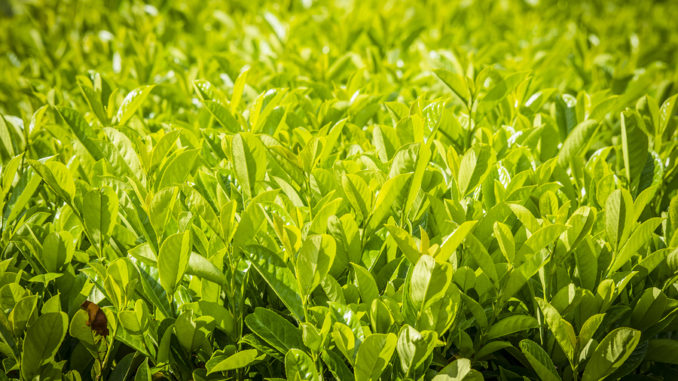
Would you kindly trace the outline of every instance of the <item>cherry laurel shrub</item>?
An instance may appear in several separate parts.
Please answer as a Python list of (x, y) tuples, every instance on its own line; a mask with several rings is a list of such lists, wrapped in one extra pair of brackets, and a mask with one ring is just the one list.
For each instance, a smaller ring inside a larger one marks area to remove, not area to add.
[(673, 1), (437, 0), (293, 0), (275, 1), (6, 0), (0, 10), (0, 379), (27, 380), (281, 380), (678, 380), (678, 27), (678, 9)]

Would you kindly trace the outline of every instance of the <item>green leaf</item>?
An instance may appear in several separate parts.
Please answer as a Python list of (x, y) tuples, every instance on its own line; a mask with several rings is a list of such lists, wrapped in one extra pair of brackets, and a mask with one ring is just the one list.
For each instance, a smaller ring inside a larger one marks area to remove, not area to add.
[(47, 235), (43, 243), (42, 252), (42, 261), (47, 271), (56, 273), (65, 265), (70, 263), (75, 251), (75, 246), (73, 237), (69, 232), (66, 231), (62, 232), (53, 232)]
[(596, 120), (587, 120), (578, 124), (567, 136), (558, 155), (558, 166), (566, 167), (574, 157), (584, 150), (584, 148), (588, 146), (589, 142), (593, 140), (592, 137), (599, 124)]
[(623, 243), (624, 239), (627, 235), (630, 228), (634, 221), (632, 221), (633, 211), (633, 201), (630, 193), (626, 190), (614, 190), (608, 197), (605, 206), (605, 226), (607, 237), (612, 247), (616, 252), (620, 243)]
[(70, 203), (74, 198), (76, 189), (72, 174), (68, 168), (60, 162), (54, 161), (49, 161), (44, 164), (33, 160), (29, 161), (31, 165), (50, 188), (60, 197), (64, 200)]
[(262, 246), (247, 246), (244, 251), (249, 255), (249, 260), (257, 271), (264, 279), (284, 304), (299, 321), (304, 321), (304, 317), (303, 304), (297, 282), (294, 275), (280, 258), (274, 253)]
[(160, 190), (169, 186), (183, 184), (190, 174), (196, 160), (199, 154), (199, 150), (195, 149), (189, 149), (173, 155), (160, 170), (161, 174), (157, 183), (156, 189)]
[(232, 152), (233, 162), (236, 178), (240, 184), (247, 199), (251, 198), (255, 195), (254, 188), (257, 181), (263, 180), (264, 175), (267, 163), (266, 155), (264, 151), (265, 149), (259, 140), (255, 136), (248, 133), (240, 133), (233, 136), (232, 145)]
[(220, 330), (229, 335), (234, 333), (235, 324), (233, 314), (222, 305), (222, 304), (205, 300), (200, 301), (185, 305), (193, 310), (195, 315), (200, 317), (201, 319), (209, 322), (213, 321), (215, 328)]
[(185, 272), (190, 275), (194, 275), (198, 277), (215, 283), (219, 285), (223, 285), (227, 283), (228, 280), (222, 271), (221, 271), (211, 262), (206, 258), (199, 254), (192, 252), (189, 257), (188, 263)]
[(545, 226), (533, 232), (533, 234), (526, 240), (518, 251), (517, 256), (521, 259), (528, 255), (536, 253), (550, 245), (555, 243), (557, 239), (567, 228), (565, 225), (557, 224)]
[(484, 379), (482, 373), (471, 368), (471, 360), (464, 358), (460, 358), (447, 365), (432, 378), (432, 381), (483, 381)]
[(152, 226), (158, 236), (160, 237), (164, 236), (164, 232), (167, 225), (168, 218), (172, 215), (171, 212), (174, 208), (175, 203), (179, 195), (179, 191), (177, 187), (165, 187), (154, 194), (149, 206), (148, 215)]
[(304, 352), (298, 349), (291, 349), (285, 356), (285, 370), (288, 381), (296, 381), (311, 380), (316, 381), (321, 379), (311, 357)]
[(415, 243), (414, 239), (408, 232), (393, 224), (386, 224), (385, 227), (396, 242), (399, 248), (405, 256), (412, 264), (416, 264), (420, 256), (420, 253)]
[(15, 305), (8, 317), (8, 319), (12, 326), (12, 330), (17, 337), (22, 336), (25, 328), (37, 313), (36, 309), (38, 297), (37, 295), (29, 295), (19, 300)]
[(161, 246), (158, 257), (159, 282), (166, 291), (168, 295), (173, 295), (174, 291), (181, 280), (187, 268), (189, 261), (191, 246), (191, 237), (189, 232), (175, 233), (164, 240)]
[(565, 248), (569, 251), (576, 247), (586, 236), (592, 229), (595, 218), (595, 214), (590, 207), (582, 206), (576, 210), (568, 220), (567, 222), (568, 228), (561, 238), (562, 242), (565, 244)]
[(2, 151), (0, 151), (3, 155), (0, 158), (1, 161), (4, 161), (4, 156), (11, 158), (15, 156), (14, 148), (12, 142), (10, 131), (4, 116), (0, 115), (0, 148), (2, 148)]
[(43, 304), (40, 311), (41, 314), (44, 314), (52, 312), (60, 312), (61, 310), (61, 301), (60, 294), (56, 294), (43, 303)]
[(118, 314), (120, 324), (128, 331), (132, 334), (144, 334), (148, 326), (151, 315), (149, 310), (144, 301), (138, 298), (134, 305), (134, 309), (121, 311)]
[(660, 217), (655, 217), (647, 220), (635, 229), (614, 259), (610, 267), (609, 273), (615, 272), (630, 260), (633, 255), (638, 253), (645, 244), (650, 240), (653, 235), (655, 230), (664, 219)]
[(151, 303), (154, 306), (165, 316), (171, 316), (170, 307), (168, 300), (166, 296), (167, 294), (163, 289), (162, 285), (157, 281), (158, 275), (157, 277), (158, 272), (151, 268), (144, 266), (140, 263), (136, 263), (139, 270), (141, 283), (143, 291), (143, 294)]
[(412, 214), (412, 208), (416, 198), (420, 191), (425, 171), (428, 166), (431, 155), (431, 151), (428, 144), (423, 143), (419, 143), (419, 150), (417, 158), (417, 162), (410, 186), (404, 209), (405, 213)]
[(411, 301), (415, 310), (420, 310), (424, 308), (426, 304), (434, 300), (443, 296), (451, 281), (452, 275), (452, 268), (447, 264), (437, 264), (433, 258), (427, 255), (423, 255), (411, 271), (408, 284), (409, 287), (407, 296), (409, 301)]
[(3, 215), (3, 223), (6, 225), (11, 223), (19, 217), (24, 210), (24, 209), (33, 198), (40, 184), (40, 177), (30, 171), (27, 175), (22, 176), (19, 182), (13, 190), (11, 198), (5, 207), (5, 211)]
[(358, 285), (358, 287), (363, 303), (370, 305), (372, 304), (373, 300), (379, 298), (379, 291), (375, 280), (371, 273), (366, 269), (359, 265), (352, 263), (352, 264)]
[(569, 322), (562, 318), (556, 309), (551, 304), (544, 300), (536, 297), (535, 299), (542, 312), (550, 330), (553, 334), (556, 340), (566, 355), (570, 363), (574, 363), (575, 349), (577, 341), (573, 327)]
[(332, 266), (336, 253), (336, 244), (332, 236), (324, 234), (310, 236), (305, 240), (297, 256), (295, 269), (301, 292), (305, 296), (309, 296), (327, 274)]
[(657, 132), (658, 135), (663, 135), (667, 128), (673, 114), (673, 111), (678, 100), (678, 94), (674, 94), (674, 95), (665, 100), (661, 107), (659, 111), (659, 124)]
[(640, 341), (641, 332), (630, 328), (621, 327), (610, 332), (600, 343), (596, 348), (591, 358), (587, 364), (584, 370), (582, 381), (599, 381), (611, 374), (622, 365), (631, 354)]
[(634, 112), (629, 111), (621, 113), (621, 129), (622, 151), (626, 176), (629, 182), (637, 184), (646, 162), (648, 154), (648, 138), (643, 129), (637, 125), (642, 122), (639, 115)]
[(350, 174), (352, 175), (344, 175), (341, 180), (342, 188), (347, 199), (355, 211), (361, 219), (365, 219), (368, 217), (369, 209), (371, 206), (371, 195), (367, 186), (363, 180), (359, 176)]
[(486, 334), (487, 340), (491, 340), (518, 332), (530, 329), (537, 328), (539, 325), (537, 321), (534, 317), (525, 315), (512, 315), (497, 322), (492, 325)]
[(396, 200), (400, 197), (401, 193), (405, 188), (412, 175), (411, 173), (397, 175), (386, 181), (379, 191), (369, 220), (368, 229), (370, 231), (375, 231), (390, 212)]
[(193, 86), (201, 100), (209, 100), (216, 101), (221, 104), (224, 105), (228, 104), (226, 97), (221, 90), (220, 90), (207, 80), (199, 79), (193, 80)]
[[(324, 339), (321, 335), (328, 333), (326, 332), (322, 332), (317, 328), (313, 325), (309, 323), (301, 323), (300, 327), (302, 331), (302, 339), (305, 346), (311, 350), (311, 353), (318, 353), (321, 351)], [(329, 317), (326, 317), (324, 323), (327, 322), (326, 326), (329, 331), (331, 320)]]
[(495, 264), (492, 258), (487, 251), (482, 243), (472, 234), (466, 237), (467, 247), (473, 258), (485, 275), (487, 275), (496, 285), (498, 282), (498, 277)]
[(603, 321), (605, 314), (595, 314), (588, 318), (584, 323), (581, 328), (578, 340), (580, 346), (584, 346), (588, 344), (589, 340), (591, 340), (596, 332)]
[(631, 314), (631, 326), (642, 331), (648, 328), (659, 321), (665, 314), (664, 313), (668, 303), (668, 298), (659, 288), (653, 287), (645, 290), (637, 302)]
[(105, 111), (102, 103), (100, 94), (97, 94), (91, 86), (90, 80), (86, 77), (82, 76), (77, 76), (76, 79), (81, 92), (87, 103), (94, 114), (97, 118), (104, 126), (108, 124), (108, 118)]
[(229, 356), (222, 354), (216, 353), (206, 362), (205, 366), (208, 375), (218, 372), (223, 372), (236, 369), (243, 368), (254, 362), (258, 355), (258, 351), (255, 349), (246, 349), (248, 350), (243, 350)]
[(118, 198), (115, 192), (111, 188), (105, 187), (101, 189), (89, 191), (84, 195), (83, 202), (82, 213), (85, 225), (95, 244), (103, 250), (103, 246), (107, 239), (111, 234), (118, 218)]
[(21, 373), (24, 379), (31, 379), (39, 373), (40, 366), (53, 358), (60, 346), (66, 334), (68, 327), (68, 315), (62, 311), (58, 313), (50, 313), (44, 314), (37, 319), (27, 330), (23, 344), (21, 363)]
[(148, 364), (148, 358), (145, 358), (142, 363), (138, 366), (134, 379), (134, 381), (150, 381), (152, 380), (152, 376), (151, 371)]
[(351, 365), (355, 364), (356, 349), (361, 345), (361, 341), (356, 339), (354, 332), (346, 325), (336, 321), (333, 325), (331, 334), (333, 341), (337, 348), (344, 356), (348, 360)]
[(334, 377), (339, 380), (349, 380), (353, 378), (353, 374), (352, 373), (339, 354), (334, 351), (323, 351), (321, 356), (323, 361)]
[(540, 229), (542, 225), (532, 213), (531, 211), (522, 205), (510, 203), (508, 205), (511, 210), (525, 227), (529, 232), (533, 233)]
[(94, 352), (93, 357), (96, 353), (96, 348), (95, 343), (94, 332), (87, 324), (89, 319), (87, 311), (81, 309), (77, 310), (71, 320), (69, 328), (69, 335), (79, 340), (85, 347)]
[(478, 221), (466, 221), (456, 228), (454, 232), (447, 236), (443, 241), (439, 250), (435, 255), (436, 261), (443, 263), (447, 262), (450, 257), (455, 251), (462, 242), (473, 229)]
[(481, 148), (468, 150), (462, 158), (459, 169), (458, 176), (458, 188), (461, 196), (465, 196), (476, 189), (478, 185), (482, 183), (490, 168), (491, 156), (491, 151), (489, 148), (482, 146)]
[(678, 340), (665, 338), (650, 339), (646, 357), (646, 361), (653, 361), (663, 363), (678, 365), (678, 359), (675, 354), (678, 353)]
[(358, 349), (355, 367), (355, 381), (372, 380), (378, 380), (381, 375), (389, 363), (397, 344), (397, 336), (389, 332), (389, 334), (374, 334), (367, 336)]
[(435, 75), (465, 104), (469, 104), (470, 93), (466, 81), (464, 77), (443, 69), (434, 70)]
[(563, 94), (555, 97), (556, 121), (560, 134), (563, 139), (570, 133), (577, 123), (577, 116), (576, 111), (577, 99), (569, 94)]
[(116, 114), (117, 124), (123, 125), (131, 118), (151, 92), (155, 86), (153, 85), (137, 87), (125, 96)]
[(78, 111), (69, 108), (61, 107), (56, 107), (57, 112), (61, 117), (65, 123), (76, 136), (80, 142), (86, 149), (94, 159), (96, 161), (97, 161), (105, 157), (100, 147), (100, 141), (103, 137), (103, 135), (99, 129), (92, 128)]
[(437, 301), (447, 296), (447, 292), (452, 283), (452, 266), (449, 264), (442, 264), (438, 263), (431, 257), (427, 255), (423, 255), (419, 260), (415, 266), (411, 268), (406, 279), (403, 291), (403, 313), (406, 322), (415, 327), (418, 327), (419, 320), (428, 315), (427, 310), (431, 308)]
[(220, 125), (221, 125), (231, 133), (236, 133), (242, 130), (238, 122), (230, 111), (219, 103), (215, 101), (209, 100), (203, 100), (205, 107)]
[(233, 92), (232, 94), (230, 108), (231, 106), (231, 112), (236, 113), (240, 103), (249, 72), (249, 66), (245, 66), (238, 76), (233, 87)]
[(438, 339), (437, 333), (432, 331), (426, 331), (420, 332), (406, 324), (399, 332), (397, 344), (397, 351), (401, 366), (406, 376), (415, 375), (415, 371), (420, 367), (433, 352), (436, 346)]
[(345, 297), (342, 289), (340, 284), (330, 275), (327, 275), (321, 282), (321, 286), (324, 292), (327, 296), (329, 300), (333, 302), (337, 302), (341, 304), (346, 304)]
[(502, 253), (506, 259), (509, 264), (513, 264), (515, 256), (515, 243), (513, 235), (510, 229), (504, 224), (500, 222), (494, 222), (493, 229), (495, 237), (496, 238)]
[(192, 310), (185, 310), (177, 318), (174, 324), (174, 333), (182, 349), (188, 353), (192, 353), (205, 344), (205, 332), (199, 328), (199, 322), (194, 318)]
[(373, 332), (378, 333), (388, 333), (395, 322), (393, 315), (387, 306), (384, 302), (378, 299), (374, 299), (371, 304), (370, 309), (370, 319), (371, 325)]
[(245, 317), (245, 322), (250, 330), (282, 354), (286, 354), (290, 349), (297, 348), (304, 348), (303, 344), (302, 333), (298, 328), (275, 312), (265, 308), (257, 307), (254, 312)]
[(486, 358), (495, 352), (508, 348), (512, 348), (513, 347), (511, 343), (507, 341), (491, 341), (483, 346), (475, 353), (474, 358), (479, 359), (477, 360), (482, 360)]
[(524, 339), (520, 343), (521, 350), (532, 367), (542, 381), (560, 381), (561, 379), (549, 355), (536, 343), (528, 339)]

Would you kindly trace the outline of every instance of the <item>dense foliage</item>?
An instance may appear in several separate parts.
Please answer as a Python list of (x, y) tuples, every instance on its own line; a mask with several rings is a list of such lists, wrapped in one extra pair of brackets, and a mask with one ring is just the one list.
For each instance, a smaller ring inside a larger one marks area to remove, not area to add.
[(0, 379), (193, 380), (284, 378), (290, 380), (437, 380), (660, 380), (678, 379), (678, 106), (678, 8), (673, 1), (561, 1), (537, 0), (449, 1), (347, 0), (227, 1), (9, 0), (0, 5)]

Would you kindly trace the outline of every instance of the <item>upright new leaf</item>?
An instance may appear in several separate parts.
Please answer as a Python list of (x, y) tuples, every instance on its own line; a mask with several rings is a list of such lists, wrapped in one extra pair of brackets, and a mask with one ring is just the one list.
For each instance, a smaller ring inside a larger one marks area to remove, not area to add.
[(363, 381), (378, 380), (388, 364), (396, 348), (397, 338), (395, 334), (391, 333), (387, 334), (372, 334), (365, 339), (358, 349), (355, 367), (355, 381)]
[(426, 359), (430, 356), (435, 348), (438, 337), (437, 333), (432, 331), (426, 331), (420, 332), (406, 324), (400, 331), (397, 344), (397, 351), (401, 366), (406, 376), (415, 375), (415, 370), (424, 363)]
[(146, 98), (147, 98), (154, 87), (153, 85), (139, 87), (133, 90), (124, 98), (122, 103), (120, 106), (116, 115), (117, 123), (122, 125), (126, 123), (134, 114), (139, 108)]
[(249, 255), (249, 259), (256, 270), (264, 279), (293, 315), (300, 321), (304, 320), (303, 304), (297, 282), (294, 275), (280, 258), (279, 256), (262, 246), (249, 246), (245, 248), (245, 252)]
[(101, 189), (89, 191), (84, 195), (83, 202), (83, 207), (81, 212), (85, 223), (85, 227), (95, 242), (93, 243), (101, 248), (112, 232), (118, 218), (118, 199), (116, 194), (111, 188), (105, 187)]
[(168, 295), (172, 295), (176, 287), (181, 280), (185, 272), (188, 265), (191, 246), (191, 238), (189, 232), (183, 232), (174, 234), (168, 237), (161, 245), (158, 257), (158, 265), (160, 282), (163, 288), (167, 291)]
[(598, 126), (598, 122), (594, 120), (586, 120), (577, 125), (569, 134), (565, 140), (558, 156), (558, 165), (565, 167), (568, 165), (571, 159), (582, 151), (583, 147), (588, 146), (588, 142), (590, 142), (593, 135)]
[(559, 313), (551, 304), (544, 300), (539, 298), (535, 298), (544, 316), (549, 328), (555, 337), (557, 342), (563, 350), (570, 362), (573, 363), (574, 361), (576, 342), (576, 336), (573, 327), (567, 320), (563, 319)]
[(368, 229), (370, 231), (374, 231), (381, 226), (383, 219), (387, 216), (395, 202), (401, 194), (412, 175), (411, 173), (407, 173), (398, 175), (386, 181), (380, 190), (376, 199), (372, 213), (369, 220)]
[(465, 79), (462, 75), (458, 75), (443, 69), (439, 69), (434, 71), (435, 75), (465, 104), (469, 104), (470, 93)]
[(373, 300), (377, 299), (379, 296), (379, 291), (375, 280), (371, 273), (366, 269), (359, 265), (352, 263), (358, 285), (359, 292), (363, 302), (371, 305)]
[(435, 255), (436, 261), (443, 263), (447, 262), (450, 257), (461, 243), (473, 229), (477, 222), (478, 221), (466, 221), (456, 228), (455, 231), (444, 239), (439, 250)]
[(616, 271), (622, 267), (634, 254), (638, 253), (641, 249), (653, 235), (654, 231), (659, 225), (663, 219), (659, 217), (655, 217), (647, 220), (638, 226), (629, 237), (615, 258), (610, 268), (610, 273)]
[(624, 162), (626, 177), (630, 183), (637, 183), (647, 160), (648, 148), (648, 138), (644, 131), (637, 125), (643, 122), (635, 112), (626, 111), (621, 114), (621, 129), (622, 151)]
[(329, 235), (324, 234), (322, 235), (315, 235), (308, 237), (302, 246), (296, 260), (296, 271), (297, 281), (299, 282), (300, 290), (304, 296), (309, 296), (327, 274), (332, 266), (336, 253), (336, 244), (334, 239)]
[(534, 370), (542, 381), (560, 381), (561, 379), (549, 355), (536, 343), (528, 339), (524, 339), (520, 343), (521, 350)]
[(608, 196), (605, 207), (605, 226), (607, 237), (615, 252), (625, 236), (633, 223), (632, 219), (633, 213), (633, 201), (630, 194), (627, 190), (615, 190)]
[(232, 156), (235, 175), (247, 199), (251, 198), (255, 195), (254, 188), (257, 180), (263, 180), (267, 164), (267, 160), (263, 145), (256, 136), (246, 133), (240, 133), (233, 136), (232, 143)]

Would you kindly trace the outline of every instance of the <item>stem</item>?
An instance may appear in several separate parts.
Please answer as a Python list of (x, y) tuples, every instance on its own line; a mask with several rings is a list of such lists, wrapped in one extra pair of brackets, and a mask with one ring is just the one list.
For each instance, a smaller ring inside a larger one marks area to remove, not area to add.
[[(97, 376), (97, 380), (101, 379), (103, 372), (103, 362), (100, 355), (99, 347), (96, 348), (97, 359), (100, 365), (100, 374)], [(104, 341), (108, 342), (107, 341), (105, 337), (103, 337)], [(101, 339), (99, 342), (100, 343)]]
[(308, 300), (309, 296), (305, 296), (302, 300), (304, 314), (304, 318), (305, 322), (309, 322), (308, 311)]
[[(107, 349), (101, 368), (101, 372), (99, 376), (100, 377), (102, 376), (107, 366), (110, 356), (111, 351), (113, 347), (114, 342), (114, 338), (117, 332), (117, 325), (113, 333), (111, 341), (108, 345)], [(104, 336), (104, 340), (108, 343), (106, 338)]]
[(310, 183), (310, 178), (311, 174), (307, 172), (307, 176), (304, 179), (307, 193), (306, 196), (309, 214), (310, 221), (314, 220), (313, 219), (312, 204), (312, 197)]
[(475, 129), (474, 117), (473, 108), (474, 99), (473, 95), (471, 95), (467, 109), (469, 120), (468, 130), (466, 140), (466, 147), (464, 148), (468, 149), (471, 148), (473, 136)]

